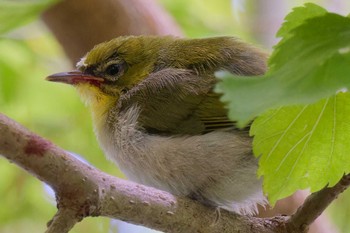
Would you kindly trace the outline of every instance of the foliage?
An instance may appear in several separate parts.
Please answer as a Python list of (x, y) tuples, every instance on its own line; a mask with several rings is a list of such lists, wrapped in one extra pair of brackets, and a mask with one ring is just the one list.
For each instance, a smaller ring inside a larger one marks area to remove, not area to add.
[(0, 0), (0, 22), (7, 22), (5, 23), (0, 23), (0, 35), (11, 30), (16, 27), (23, 25), (35, 19), (39, 13), (59, 0), (33, 0), (29, 1), (29, 0), (22, 1)]
[(299, 189), (311, 188), (311, 192), (317, 191), (328, 185), (332, 186), (338, 182), (344, 173), (349, 173), (350, 169), (349, 158), (349, 148), (348, 143), (350, 132), (350, 94), (346, 92), (322, 100), (315, 104), (300, 106), (292, 106), (271, 110), (256, 119), (252, 125), (251, 132), (255, 136), (253, 145), (255, 155), (261, 155), (260, 162), (259, 175), (264, 175), (264, 189), (268, 194), (270, 200), (273, 203), (277, 200), (290, 195)]
[[(349, 156), (350, 148), (347, 142), (350, 138), (350, 96), (348, 92), (335, 95), (337, 91), (350, 87), (350, 18), (331, 13), (314, 4), (306, 4), (305, 6), (296, 8), (286, 17), (286, 21), (278, 32), (282, 39), (276, 46), (269, 60), (269, 71), (262, 77), (253, 77), (245, 78), (225, 76), (216, 90), (224, 93), (223, 100), (229, 102), (231, 118), (239, 121), (241, 126), (252, 118), (259, 115), (252, 125), (250, 133), (255, 136), (253, 148), (255, 155), (260, 156), (259, 175), (264, 177), (264, 189), (272, 203), (295, 192), (296, 190), (310, 188), (312, 192), (318, 191), (327, 185), (333, 186), (344, 174), (350, 172)], [(260, 114), (270, 108), (275, 109)], [(309, 105), (295, 105), (309, 103)]]

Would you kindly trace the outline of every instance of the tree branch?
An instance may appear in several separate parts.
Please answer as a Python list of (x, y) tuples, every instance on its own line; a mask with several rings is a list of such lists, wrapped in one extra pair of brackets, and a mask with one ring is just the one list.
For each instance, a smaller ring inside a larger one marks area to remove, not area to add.
[(48, 141), (30, 132), (22, 126), (0, 113), (0, 154), (29, 172), (52, 187), (56, 194), (58, 212), (50, 222), (47, 232), (51, 233), (60, 232), (67, 232), (79, 221), (88, 216), (104, 216), (118, 219), (167, 232), (216, 232), (220, 233), (231, 232), (271, 233), (276, 232), (286, 232), (284, 223), (288, 217), (277, 217), (269, 219), (263, 219), (238, 215), (222, 210), (218, 220), (214, 209), (187, 198), (174, 196), (166, 192), (110, 176), (82, 162)]

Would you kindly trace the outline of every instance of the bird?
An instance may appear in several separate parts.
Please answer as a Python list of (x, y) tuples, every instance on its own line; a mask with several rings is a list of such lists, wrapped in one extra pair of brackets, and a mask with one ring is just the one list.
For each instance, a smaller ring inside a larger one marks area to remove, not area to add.
[(267, 200), (262, 191), (262, 178), (257, 177), (258, 159), (254, 157), (252, 150), (252, 139), (249, 135), (249, 128), (238, 129), (233, 121), (228, 118), (226, 105), (220, 99), (221, 95), (214, 91), (215, 85), (219, 80), (216, 73), (222, 71), (241, 76), (253, 76), (265, 74), (267, 54), (261, 50), (234, 37), (226, 36), (202, 38), (181, 38), (173, 36), (142, 36), (123, 36), (98, 44), (78, 62), (75, 70), (53, 74), (47, 77), (48, 81), (66, 83), (74, 86), (83, 101), (91, 110), (95, 134), (99, 143), (107, 158), (115, 163), (127, 178), (135, 182), (169, 192), (175, 195), (189, 197), (205, 205), (223, 209), (240, 214), (251, 215), (257, 213), (257, 205), (265, 205)]

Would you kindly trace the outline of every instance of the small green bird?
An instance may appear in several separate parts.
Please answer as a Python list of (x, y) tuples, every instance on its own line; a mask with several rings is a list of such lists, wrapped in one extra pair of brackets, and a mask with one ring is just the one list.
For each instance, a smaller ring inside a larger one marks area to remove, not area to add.
[(91, 108), (97, 139), (108, 158), (115, 162), (130, 180), (170, 192), (176, 195), (188, 196), (205, 204), (244, 214), (252, 214), (256, 212), (256, 204), (265, 204), (266, 200), (262, 192), (262, 185), (256, 174), (257, 160), (252, 154), (251, 138), (246, 130), (238, 130), (232, 121), (227, 118), (227, 110), (220, 100), (220, 95), (212, 91), (217, 80), (214, 74), (218, 71), (226, 71), (240, 75), (260, 75), (266, 71), (266, 54), (249, 45), (231, 37), (223, 37), (200, 39), (183, 39), (170, 36), (163, 37), (153, 36), (128, 36), (114, 39), (96, 46), (77, 64), (78, 71), (54, 74), (46, 78), (50, 81), (67, 83), (75, 86), (82, 98)]

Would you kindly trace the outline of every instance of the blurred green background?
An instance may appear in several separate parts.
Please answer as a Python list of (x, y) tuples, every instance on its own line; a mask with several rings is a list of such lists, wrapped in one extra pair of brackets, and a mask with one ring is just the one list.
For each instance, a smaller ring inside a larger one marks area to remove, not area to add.
[[(69, 151), (82, 155), (89, 163), (106, 172), (116, 176), (122, 176), (115, 166), (106, 160), (98, 146), (94, 136), (89, 112), (80, 101), (74, 89), (70, 87), (46, 82), (43, 78), (52, 73), (69, 70), (72, 68), (59, 45), (37, 16), (51, 1), (8, 1), (0, 0), (0, 112), (14, 119), (33, 131), (50, 140), (59, 146)], [(286, 13), (294, 6), (302, 4), (307, 1), (279, 1), (207, 0), (158, 0), (166, 8), (175, 19), (188, 37), (201, 37), (223, 35), (233, 35), (242, 38), (268, 50), (277, 41), (273, 36)], [(25, 232), (44, 232), (46, 228), (46, 223), (54, 214), (56, 210), (54, 199), (48, 195), (42, 183), (0, 156), (0, 233)], [(340, 197), (328, 212), (342, 233), (350, 232), (350, 192)], [(112, 232), (109, 226), (109, 219), (103, 218), (89, 218), (76, 225), (72, 232)], [(341, 1), (313, 1), (331, 10), (347, 14), (350, 8), (347, 0)], [(10, 31), (11, 28), (30, 21), (31, 23)]]

